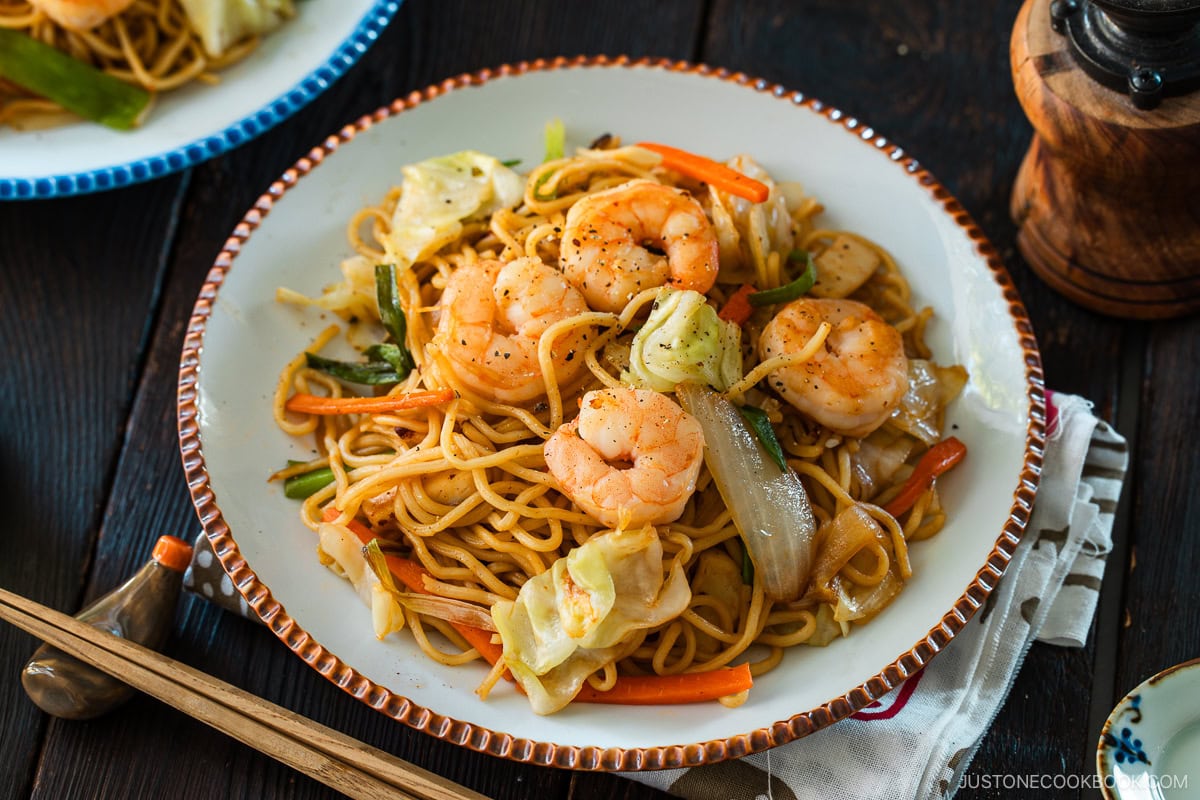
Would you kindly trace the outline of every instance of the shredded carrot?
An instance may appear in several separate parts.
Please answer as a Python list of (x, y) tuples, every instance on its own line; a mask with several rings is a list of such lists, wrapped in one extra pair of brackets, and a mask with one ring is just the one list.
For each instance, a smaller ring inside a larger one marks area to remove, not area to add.
[(747, 322), (754, 309), (749, 300), (749, 296), (757, 290), (751, 284), (744, 284), (732, 294), (718, 313), (720, 319), (742, 326)]
[(301, 393), (293, 394), (286, 402), (285, 409), (292, 412), (325, 415), (372, 413), (383, 413), (438, 405), (454, 399), (455, 391), (448, 389), (417, 391), (400, 394), (375, 397), (324, 397)]
[(639, 705), (681, 704), (714, 700), (749, 690), (753, 683), (749, 665), (743, 664), (736, 667), (718, 669), (706, 672), (670, 675), (620, 676), (612, 689), (604, 692), (598, 691), (585, 684), (573, 702)]
[[(602, 693), (585, 684), (573, 702), (637, 705), (680, 704), (715, 700), (722, 697), (738, 694), (751, 688), (753, 681), (748, 664), (719, 669), (707, 672), (660, 676), (620, 676), (611, 690)], [(389, 570), (411, 590), (431, 594), (423, 582), (428, 573), (422, 566), (411, 560), (385, 554)], [(501, 660), (503, 653), (502, 646), (494, 643), (490, 632), (460, 623), (450, 623), (492, 666)], [(346, 525), (365, 545), (377, 536), (359, 520), (350, 520)], [(336, 520), (340, 513), (331, 503), (323, 509), (323, 519), (328, 522)], [(506, 677), (512, 678), (506, 670)]]
[(894, 517), (898, 517), (911, 509), (923, 493), (929, 489), (935, 478), (952, 468), (966, 455), (966, 446), (955, 437), (950, 437), (934, 445), (919, 459), (912, 473), (897, 496), (884, 506), (885, 510)]
[(673, 147), (649, 142), (641, 142), (636, 145), (662, 155), (662, 165), (667, 168), (712, 185), (718, 189), (757, 203), (765, 202), (769, 195), (769, 189), (766, 185), (714, 160)]

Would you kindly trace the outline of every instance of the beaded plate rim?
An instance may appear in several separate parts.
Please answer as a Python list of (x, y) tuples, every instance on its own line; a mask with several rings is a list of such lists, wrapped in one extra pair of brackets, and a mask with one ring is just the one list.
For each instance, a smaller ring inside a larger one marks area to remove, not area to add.
[(56, 173), (37, 177), (0, 177), (0, 200), (34, 200), (88, 194), (133, 185), (173, 174), (230, 151), (261, 135), (293, 115), (330, 87), (351, 68), (379, 37), (399, 8), (402, 0), (377, 0), (362, 16), (349, 36), (337, 45), (330, 55), (287, 90), (258, 109), (216, 131), (164, 151), (126, 162), (77, 172)]
[[(632, 771), (692, 767), (753, 754), (803, 737), (841, 720), (875, 702), (921, 669), (957, 635), (983, 604), (1006, 569), (1028, 523), (1041, 472), (1046, 418), (1044, 379), (1039, 351), (1028, 314), (995, 248), (957, 200), (912, 157), (854, 117), (807, 95), (743, 73), (690, 62), (650, 58), (580, 56), (526, 61), (459, 75), (403, 97), (331, 135), (277, 179), (249, 210), (220, 253), (198, 297), (183, 345), (177, 403), (181, 456), (192, 500), (213, 550), (247, 602), (287, 647), (330, 681), (368, 705), (406, 725), (475, 751), (524, 763), (592, 771)], [(747, 733), (695, 744), (627, 748), (552, 744), (492, 731), (483, 726), (441, 715), (370, 680), (313, 639), (286, 611), (246, 563), (214, 497), (200, 446), (197, 401), (198, 365), (206, 324), (222, 281), (241, 247), (280, 198), (325, 157), (371, 126), (451, 91), (484, 84), (493, 78), (580, 67), (650, 67), (731, 82), (813, 111), (876, 147), (923, 187), (969, 238), (1001, 289), (1023, 353), (1029, 416), (1025, 432), (1024, 457), (1008, 516), (983, 565), (955, 603), (917, 643), (859, 686), (817, 707)]]

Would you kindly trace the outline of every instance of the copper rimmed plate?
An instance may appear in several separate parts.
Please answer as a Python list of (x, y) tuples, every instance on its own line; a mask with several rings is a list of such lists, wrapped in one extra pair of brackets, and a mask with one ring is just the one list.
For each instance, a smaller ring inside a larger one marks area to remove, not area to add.
[[(1025, 311), (993, 249), (954, 199), (911, 158), (862, 123), (803, 95), (737, 74), (686, 64), (602, 59), (544, 61), (462, 76), (396, 102), (327, 138), (269, 188), (234, 231), (197, 300), (182, 357), (178, 406), (182, 458), (195, 505), (213, 548), (240, 591), (289, 648), (343, 689), (397, 720), (469, 748), (517, 760), (583, 769), (634, 770), (695, 765), (760, 751), (830, 725), (883, 695), (941, 650), (978, 608), (1006, 566), (1026, 523), (1040, 471), (1044, 405), (1039, 355)], [(338, 261), (349, 254), (344, 228), (353, 211), (382, 197), (405, 163), (469, 147), (535, 164), (541, 156), (543, 126), (555, 116), (565, 121), (569, 146), (584, 144), (603, 132), (666, 142), (718, 157), (750, 152), (779, 179), (799, 180), (826, 204), (829, 224), (863, 232), (891, 249), (909, 276), (919, 301), (936, 309), (929, 340), (939, 360), (964, 363), (972, 378), (948, 419), (973, 455), (941, 483), (952, 521), (938, 537), (913, 548), (914, 578), (881, 618), (826, 648), (800, 648), (788, 654), (782, 667), (760, 678), (744, 706), (621, 707), (582, 705), (546, 718), (533, 716), (522, 697), (505, 687), (484, 703), (473, 694), (483, 668), (445, 668), (428, 662), (403, 635), (375, 641), (368, 616), (351, 587), (316, 562), (312, 534), (297, 520), (297, 507), (264, 478), (305, 447), (276, 430), (269, 403), (276, 373), (327, 321), (273, 301), (278, 285), (313, 293), (336, 278)]]

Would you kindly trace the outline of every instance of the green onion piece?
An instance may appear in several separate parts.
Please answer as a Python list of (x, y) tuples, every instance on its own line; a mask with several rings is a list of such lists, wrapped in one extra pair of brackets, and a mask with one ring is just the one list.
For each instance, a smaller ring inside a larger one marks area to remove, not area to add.
[(382, 323), (392, 340), (392, 343), (373, 346), (367, 350), (367, 357), (373, 361), (383, 361), (389, 363), (401, 380), (416, 366), (405, 345), (407, 325), (406, 317), (399, 299), (399, 289), (394, 265), (377, 264), (375, 268), (377, 303)]
[(285, 496), (291, 499), (305, 499), (334, 481), (334, 474), (331, 468), (323, 467), (285, 479), (284, 486)]
[(541, 191), (542, 186), (549, 178), (551, 173), (544, 173), (537, 181), (534, 187), (533, 194), (536, 200), (543, 202), (549, 202), (557, 199), (557, 190), (544, 195)]
[(504, 166), (510, 168), (517, 166), (522, 163), (522, 159), (517, 158), (513, 159), (502, 160), (500, 163)]
[(759, 408), (748, 405), (736, 406), (741, 415), (746, 421), (770, 457), (781, 470), (788, 471), (785, 456), (766, 412)]
[(380, 547), (378, 538), (372, 538), (361, 550), (368, 565), (379, 581), (382, 587), (398, 600), (400, 599), (400, 590), (396, 585), (392, 574), (387, 564), (385, 556)]
[(390, 365), (401, 379), (407, 376), (415, 366), (410, 354), (406, 348), (390, 343), (382, 343), (368, 347), (364, 352), (369, 362), (384, 362)]
[(748, 549), (742, 546), (742, 560), (741, 575), (744, 585), (753, 586), (754, 578), (754, 565)]
[(561, 119), (556, 118), (545, 125), (545, 156), (544, 161), (551, 161), (563, 158), (565, 153), (565, 127)]
[(315, 369), (347, 382), (368, 385), (386, 385), (398, 383), (402, 378), (391, 365), (385, 361), (358, 363), (340, 361), (305, 352), (307, 367)]
[(406, 318), (399, 300), (399, 290), (394, 267), (386, 264), (376, 264), (375, 271), (377, 302), (382, 324), (397, 345), (404, 346), (406, 339)]
[(151, 93), (140, 87), (132, 85), (109, 75), (55, 48), (17, 31), (0, 28), (0, 76), (87, 119), (121, 131), (138, 126), (149, 106)]
[(788, 256), (788, 261), (805, 259), (806, 265), (804, 272), (796, 279), (789, 283), (782, 286), (749, 294), (747, 299), (752, 306), (759, 307), (778, 303), (789, 302), (802, 296), (810, 290), (816, 281), (816, 267), (811, 253), (800, 251), (794, 251)]
[[(544, 163), (563, 158), (565, 153), (565, 127), (561, 120), (556, 118), (545, 125), (545, 152)], [(548, 202), (557, 199), (557, 192), (552, 192), (544, 195), (541, 191), (542, 186), (549, 178), (552, 173), (544, 173), (535, 184), (533, 192), (535, 199), (541, 202)]]
[(374, 345), (366, 349), (367, 361), (355, 363), (326, 358), (313, 353), (305, 353), (308, 366), (347, 382), (369, 385), (382, 385), (395, 384), (407, 377), (415, 365), (411, 355), (404, 345), (407, 325), (405, 315), (399, 300), (399, 291), (394, 266), (379, 263), (375, 268), (376, 296), (381, 321), (393, 341)]

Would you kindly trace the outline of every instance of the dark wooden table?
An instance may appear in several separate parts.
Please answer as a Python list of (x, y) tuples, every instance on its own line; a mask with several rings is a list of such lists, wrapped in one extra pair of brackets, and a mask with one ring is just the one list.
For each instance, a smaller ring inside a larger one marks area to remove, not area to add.
[[(182, 335), (198, 289), (229, 231), (266, 186), (327, 133), (403, 94), (460, 73), (538, 57), (599, 53), (665, 57), (720, 65), (798, 89), (858, 116), (918, 157), (961, 201), (999, 248), (1035, 323), (1050, 388), (1086, 395), (1131, 440), (1132, 463), (1093, 635), (1083, 650), (1034, 646), (1003, 709), (983, 741), (969, 774), (1092, 774), (1098, 730), (1116, 698), (1159, 669), (1200, 654), (1200, 494), (1195, 489), (1200, 436), (1200, 318), (1140, 324), (1105, 318), (1072, 305), (1044, 287), (1017, 254), (1007, 207), (1011, 183), (1031, 133), (1011, 88), (1007, 45), (1019, 0), (931, 3), (926, 0), (674, 0), (577, 3), (560, 0), (405, 0), (390, 28), (352, 71), (296, 116), (241, 148), (179, 174), (105, 194), (0, 205), (0, 482), (7, 511), (0, 540), (0, 585), (72, 612), (134, 571), (162, 532), (191, 537), (199, 530), (180, 468), (175, 425), (175, 390)], [(7, 798), (318, 798), (333, 792), (145, 696), (97, 721), (76, 724), (47, 718), (22, 694), (17, 673), (37, 643), (8, 625), (0, 625), (0, 796)], [(294, 657), (266, 629), (185, 596), (165, 651), (174, 657), (496, 798), (652, 798), (662, 794), (618, 777), (514, 764), (466, 751), (403, 727), (342, 693)], [(963, 789), (960, 798), (1003, 797), (999, 790)]]

